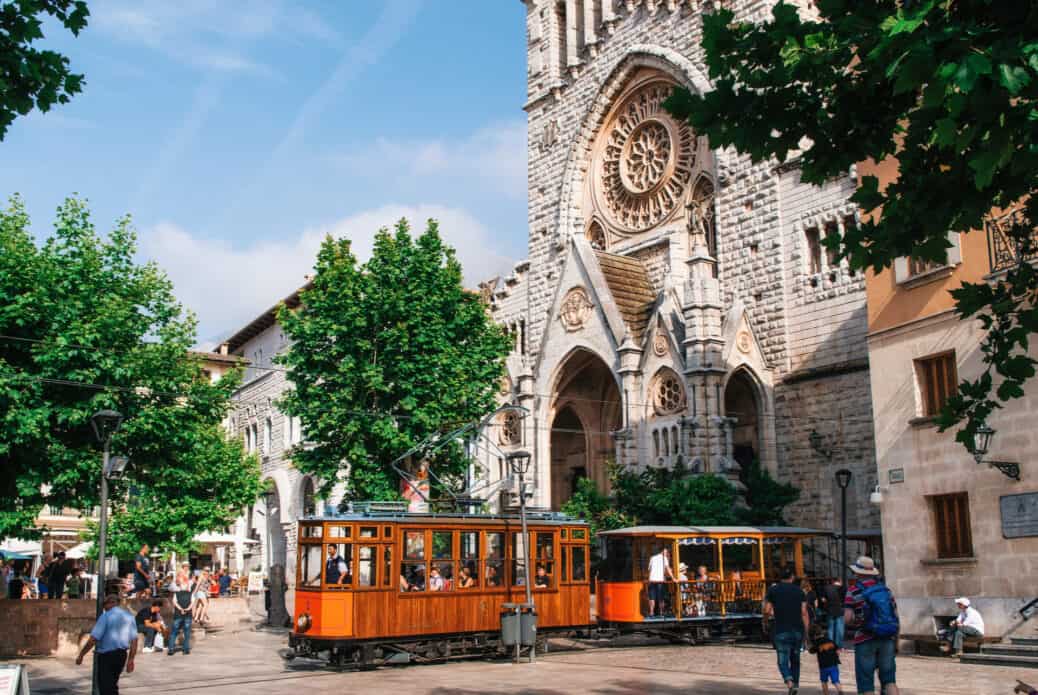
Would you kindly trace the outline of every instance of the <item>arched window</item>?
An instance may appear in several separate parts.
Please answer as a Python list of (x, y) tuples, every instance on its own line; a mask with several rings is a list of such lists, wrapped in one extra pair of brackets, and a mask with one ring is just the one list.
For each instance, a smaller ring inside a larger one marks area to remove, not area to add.
[(302, 508), (304, 516), (316, 516), (316, 501), (315, 488), (311, 478), (307, 477), (303, 481), (302, 500)]

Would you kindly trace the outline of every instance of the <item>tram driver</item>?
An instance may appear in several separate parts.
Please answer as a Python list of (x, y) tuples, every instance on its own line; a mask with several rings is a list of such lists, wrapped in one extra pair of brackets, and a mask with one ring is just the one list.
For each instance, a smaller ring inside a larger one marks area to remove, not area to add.
[(325, 571), (325, 584), (332, 584), (347, 585), (351, 583), (350, 571), (348, 563), (338, 554), (338, 549), (336, 545), (332, 544), (328, 546), (328, 554)]

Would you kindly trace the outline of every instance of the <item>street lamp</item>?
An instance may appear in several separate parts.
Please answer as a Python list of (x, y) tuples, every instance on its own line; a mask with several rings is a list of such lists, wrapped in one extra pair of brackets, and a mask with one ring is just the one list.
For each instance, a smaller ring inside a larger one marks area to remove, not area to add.
[[(116, 477), (120, 477), (129, 461), (124, 457), (110, 457), (110, 445), (112, 436), (119, 428), (123, 419), (122, 413), (106, 409), (96, 412), (91, 419), (91, 426), (97, 439), (103, 446), (103, 454), (100, 499), (100, 516), (98, 546), (98, 567), (96, 592), (96, 615), (99, 619), (103, 612), (105, 588), (105, 579), (108, 491), (108, 479), (114, 473)], [(93, 663), (92, 690), (95, 695), (99, 693), (97, 650), (95, 648)]]
[(972, 454), (978, 465), (986, 463), (990, 466), (997, 469), (1008, 477), (1016, 481), (1020, 481), (1020, 468), (1019, 463), (999, 461), (986, 461), (982, 458), (988, 453), (992, 438), (997, 433), (985, 423), (979, 426), (974, 433)]
[(841, 577), (843, 587), (847, 586), (848, 563), (847, 552), (847, 490), (852, 478), (852, 471), (845, 468), (836, 471), (835, 476), (837, 484), (841, 491)]
[[(534, 606), (532, 598), (530, 565), (529, 540), (526, 513), (525, 475), (529, 470), (532, 458), (530, 452), (523, 450), (516, 450), (506, 454), (506, 459), (510, 472), (518, 476), (518, 483), (520, 502), (520, 515), (523, 546), (525, 603), (528, 611), (534, 611)], [(536, 647), (531, 645), (530, 654), (530, 660), (533, 661)], [(519, 656), (519, 640), (517, 640), (516, 649), (516, 660)]]

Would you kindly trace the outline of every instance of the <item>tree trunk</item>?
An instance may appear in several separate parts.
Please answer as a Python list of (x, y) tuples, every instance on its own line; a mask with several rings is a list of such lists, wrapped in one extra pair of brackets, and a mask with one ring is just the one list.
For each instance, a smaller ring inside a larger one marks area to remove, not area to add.
[(285, 567), (279, 564), (271, 566), (269, 579), (270, 597), (270, 606), (268, 614), (268, 622), (271, 626), (280, 627), (285, 627), (289, 621), (285, 600)]

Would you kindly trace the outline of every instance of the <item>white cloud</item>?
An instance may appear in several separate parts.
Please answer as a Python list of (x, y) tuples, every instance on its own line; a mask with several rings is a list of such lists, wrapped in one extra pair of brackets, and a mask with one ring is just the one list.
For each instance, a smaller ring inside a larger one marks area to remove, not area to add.
[(144, 258), (157, 261), (173, 281), (180, 301), (199, 316), (199, 337), (227, 336), (240, 328), (303, 284), (305, 275), (311, 272), (320, 245), (326, 234), (352, 239), (355, 253), (364, 261), (370, 256), (375, 232), (381, 227), (390, 226), (403, 217), (410, 221), (414, 232), (424, 231), (426, 219), (437, 219), (444, 240), (456, 249), (464, 270), (466, 286), (475, 287), (479, 281), (510, 270), (513, 260), (501, 255), (497, 249), (500, 245), (490, 230), (464, 210), (437, 205), (388, 205), (346, 217), (327, 225), (302, 231), (297, 237), (279, 241), (260, 241), (246, 247), (235, 246), (225, 240), (199, 237), (171, 222), (160, 223), (141, 235), (141, 253)]
[(372, 144), (335, 156), (336, 161), (345, 168), (385, 176), (400, 176), (411, 179), (418, 177), (439, 181), (463, 182), (483, 190), (489, 190), (516, 199), (525, 197), (527, 190), (527, 126), (525, 121), (517, 120), (494, 124), (480, 129), (466, 137), (455, 139), (396, 140), (378, 137)]

